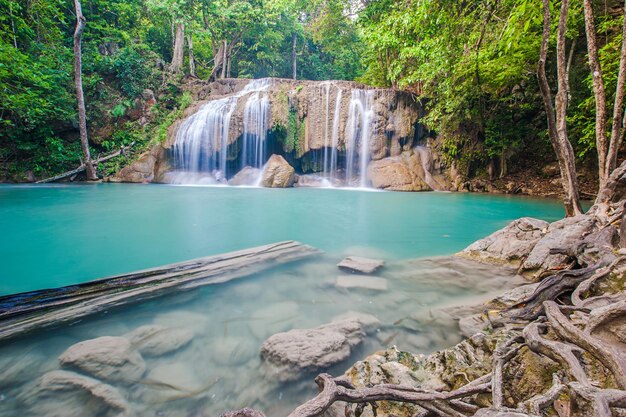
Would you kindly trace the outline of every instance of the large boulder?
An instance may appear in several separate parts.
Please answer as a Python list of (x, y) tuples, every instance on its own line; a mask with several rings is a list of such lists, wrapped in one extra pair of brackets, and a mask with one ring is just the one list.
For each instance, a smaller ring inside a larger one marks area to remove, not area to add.
[(120, 392), (112, 386), (86, 376), (63, 370), (55, 370), (42, 375), (30, 388), (22, 393), (18, 399), (23, 406), (28, 410), (28, 415), (34, 415), (52, 417), (76, 417), (91, 416), (114, 417), (130, 417), (136, 415)]
[(349, 358), (354, 348), (362, 342), (365, 336), (365, 326), (359, 318), (348, 318), (310, 329), (296, 329), (273, 335), (264, 342), (261, 348), (261, 356), (264, 361), (264, 366), (268, 374), (281, 381), (289, 381), (298, 379), (307, 373), (320, 371)]
[(504, 228), (495, 232), (483, 239), (477, 241), (456, 255), (466, 258), (490, 263), (519, 265), (524, 258), (531, 252), (537, 243), (544, 235), (549, 227), (549, 223), (542, 220), (526, 217), (514, 221)]
[(287, 188), (293, 186), (295, 179), (295, 170), (282, 156), (274, 154), (268, 160), (263, 169), (261, 184), (263, 187), (274, 188)]
[(136, 351), (128, 338), (120, 337), (105, 336), (80, 342), (68, 348), (59, 358), (60, 364), (65, 367), (76, 368), (96, 377), (107, 381), (133, 383), (141, 379), (147, 367), (141, 355)]
[(371, 182), (373, 187), (375, 188), (393, 191), (430, 191), (431, 189), (419, 175), (417, 171), (413, 169), (408, 159), (401, 156), (396, 156), (370, 162), (367, 169), (367, 177)]

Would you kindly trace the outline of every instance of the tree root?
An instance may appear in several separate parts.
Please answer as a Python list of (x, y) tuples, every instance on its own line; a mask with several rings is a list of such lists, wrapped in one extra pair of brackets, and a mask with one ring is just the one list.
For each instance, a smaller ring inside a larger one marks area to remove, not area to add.
[(599, 263), (589, 267), (575, 270), (567, 270), (561, 271), (545, 279), (536, 289), (532, 295), (503, 311), (503, 317), (500, 321), (504, 322), (511, 319), (516, 320), (531, 321), (536, 319), (542, 315), (545, 301), (551, 301), (568, 291), (575, 290), (582, 283), (593, 277), (596, 273), (603, 265)]

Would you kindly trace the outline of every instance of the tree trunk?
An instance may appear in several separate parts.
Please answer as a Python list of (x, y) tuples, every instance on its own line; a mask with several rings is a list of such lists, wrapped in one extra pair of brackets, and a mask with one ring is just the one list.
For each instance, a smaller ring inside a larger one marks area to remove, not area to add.
[(184, 32), (184, 23), (176, 23), (176, 28), (173, 47), (173, 54), (170, 69), (172, 73), (178, 73), (182, 70), (184, 61), (184, 45), (185, 41)]
[(226, 67), (226, 78), (231, 78), (231, 67), (233, 55), (233, 49), (234, 43), (231, 43), (228, 48), (227, 52)]
[(624, 98), (626, 87), (626, 0), (624, 6), (624, 18), (622, 30), (622, 44), (618, 77), (614, 107), (613, 118), (613, 122), (607, 159), (608, 166), (607, 173), (607, 177), (617, 168), (617, 154), (622, 142), (623, 138)]
[(210, 81), (215, 81), (218, 77), (224, 65), (223, 58), (224, 60), (224, 43), (220, 41), (219, 46), (215, 52), (214, 50), (214, 66), (212, 70), (211, 74), (209, 78)]
[(195, 67), (195, 62), (193, 50), (193, 42), (192, 35), (190, 32), (187, 37), (188, 44), (189, 64), (189, 72), (190, 76), (194, 77), (196, 76)]
[(584, 9), (585, 25), (589, 63), (592, 74), (596, 113), (596, 145), (598, 156), (600, 189), (603, 186), (609, 176), (607, 159), (608, 147), (606, 132), (606, 102), (605, 89), (601, 66), (599, 60), (596, 42), (596, 33), (593, 12), (593, 8), (591, 0), (584, 0)]
[(223, 79), (226, 77), (226, 73), (228, 58), (228, 45), (227, 40), (223, 40), (223, 54), (222, 63), (221, 74), (220, 78)]
[(543, 0), (544, 17), (543, 24), (543, 34), (537, 73), (539, 81), (540, 90), (543, 98), (547, 116), (548, 132), (551, 143), (556, 154), (560, 169), (564, 192), (564, 203), (567, 216), (573, 216), (582, 213), (582, 207), (580, 203), (573, 150), (567, 136), (566, 116), (567, 104), (567, 86), (565, 50), (565, 31), (569, 4), (568, 0), (564, 0), (562, 4), (557, 41), (557, 59), (559, 86), (556, 98), (556, 112), (552, 102), (552, 96), (546, 74), (546, 64), (550, 33), (550, 17), (549, 0)]
[(296, 52), (297, 44), (297, 34), (294, 32), (292, 36), (292, 79), (295, 80), (297, 79), (297, 56)]
[(82, 52), (81, 43), (82, 37), (86, 24), (86, 20), (82, 13), (81, 4), (79, 0), (74, 0), (77, 22), (74, 34), (74, 67), (76, 92), (78, 107), (79, 125), (81, 145), (83, 153), (86, 176), (88, 180), (97, 180), (97, 176), (91, 158), (89, 148), (87, 132), (85, 104), (82, 82)]

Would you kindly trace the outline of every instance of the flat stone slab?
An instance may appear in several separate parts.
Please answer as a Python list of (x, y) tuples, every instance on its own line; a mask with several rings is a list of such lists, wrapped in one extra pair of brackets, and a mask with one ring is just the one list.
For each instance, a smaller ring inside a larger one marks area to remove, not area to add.
[(336, 278), (335, 286), (339, 288), (354, 289), (363, 289), (379, 291), (386, 291), (388, 288), (388, 279), (363, 275), (341, 275)]
[(353, 256), (348, 256), (337, 265), (340, 269), (351, 272), (357, 272), (365, 274), (369, 274), (373, 273), (379, 269), (384, 265), (384, 261), (382, 260), (365, 258), (361, 257)]

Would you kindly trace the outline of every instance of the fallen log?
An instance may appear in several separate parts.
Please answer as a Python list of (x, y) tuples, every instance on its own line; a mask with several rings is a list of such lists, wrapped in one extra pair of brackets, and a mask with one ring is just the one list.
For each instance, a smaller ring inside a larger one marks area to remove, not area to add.
[[(84, 171), (85, 171), (86, 167), (84, 163), (77, 168), (52, 177), (41, 180), (34, 182), (38, 184), (54, 182), (68, 177), (74, 176)], [(95, 167), (98, 163), (99, 164), (107, 161), (125, 153), (127, 149), (133, 146), (134, 142), (127, 147), (123, 147), (111, 153), (93, 160), (92, 163)]]
[(186, 290), (202, 286), (222, 283), (254, 274), (278, 265), (310, 257), (321, 253), (317, 249), (294, 241), (287, 241), (220, 255), (211, 256), (101, 279), (76, 285), (17, 294), (0, 297), (0, 340), (17, 336), (33, 330), (73, 321), (85, 316), (138, 301), (156, 297), (177, 290)]

